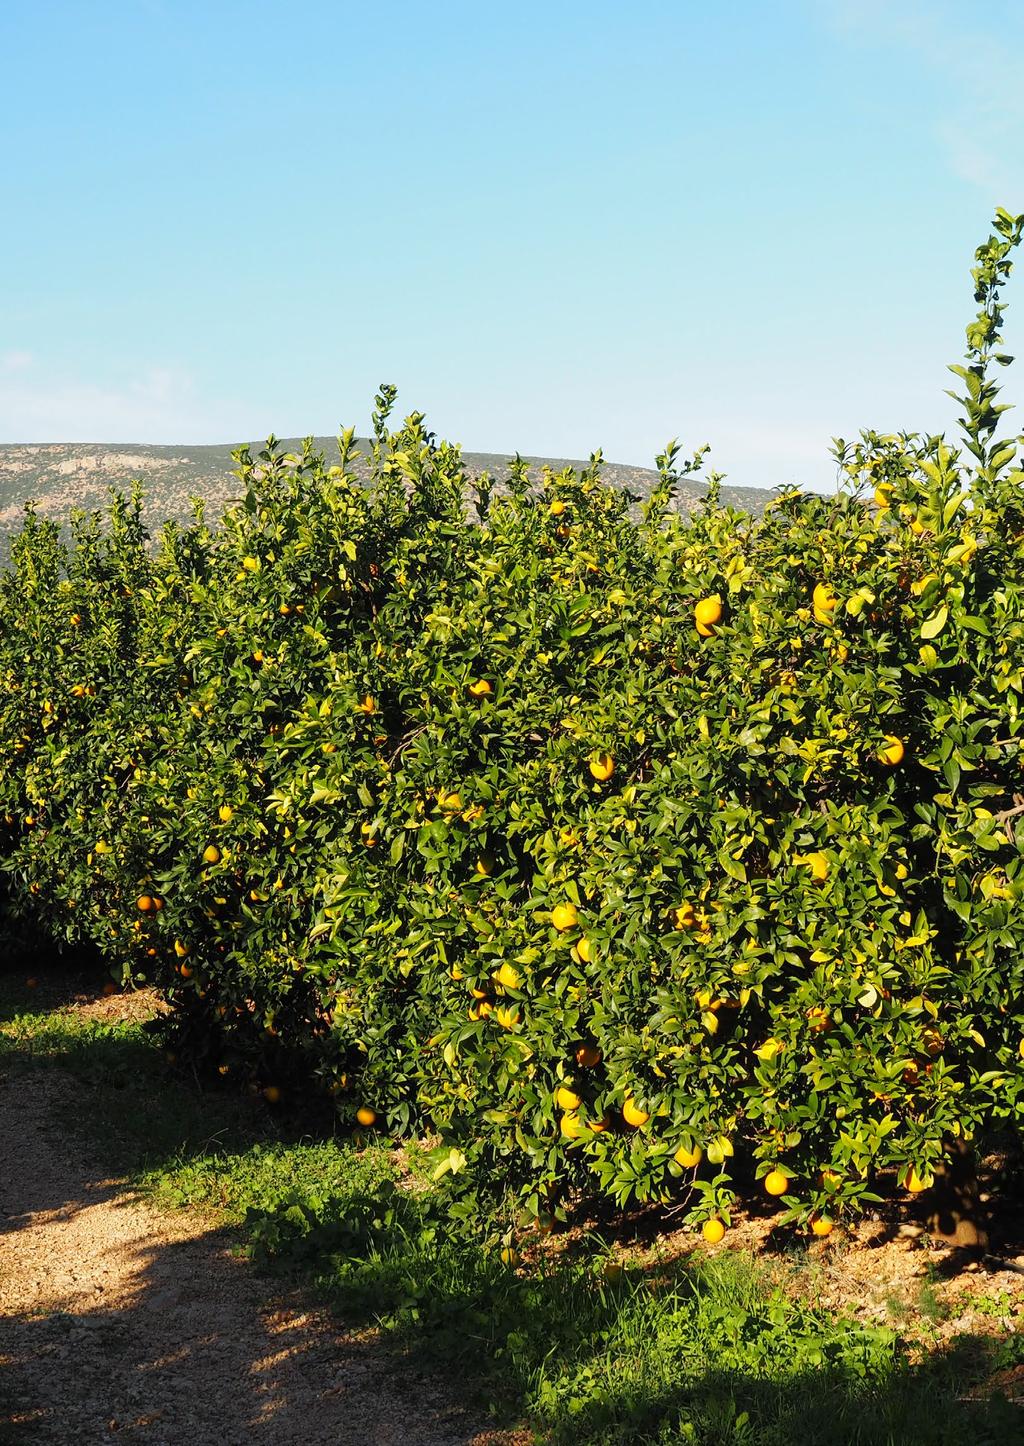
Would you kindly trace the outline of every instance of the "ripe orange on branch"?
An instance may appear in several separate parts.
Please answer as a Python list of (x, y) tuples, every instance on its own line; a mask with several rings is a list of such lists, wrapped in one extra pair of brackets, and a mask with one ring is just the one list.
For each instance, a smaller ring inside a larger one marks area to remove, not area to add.
[(578, 913), (575, 905), (567, 902), (555, 906), (551, 913), (551, 923), (558, 932), (565, 932), (575, 927), (578, 922)]
[(721, 621), (724, 609), (721, 597), (717, 593), (702, 599), (694, 606), (694, 620), (697, 632), (703, 637), (711, 637), (715, 630), (716, 625)]
[(650, 1119), (650, 1114), (641, 1108), (632, 1097), (628, 1097), (625, 1101), (622, 1108), (622, 1114), (626, 1124), (633, 1128), (639, 1128), (645, 1125)]
[(777, 1168), (767, 1174), (763, 1180), (764, 1189), (770, 1196), (782, 1196), (789, 1187), (790, 1181), (789, 1177)]
[(589, 761), (589, 770), (594, 779), (600, 782), (610, 779), (615, 770), (615, 761), (611, 753), (599, 753), (592, 755)]
[(890, 767), (895, 767), (902, 761), (905, 755), (905, 743), (896, 735), (886, 735), (883, 746), (878, 753), (879, 761)]

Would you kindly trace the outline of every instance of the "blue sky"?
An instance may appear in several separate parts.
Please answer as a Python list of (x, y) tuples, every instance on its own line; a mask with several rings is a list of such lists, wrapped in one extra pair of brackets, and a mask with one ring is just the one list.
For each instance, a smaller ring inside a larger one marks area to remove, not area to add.
[[(2, 0), (0, 47), (6, 61), (0, 103), (0, 441), (112, 440), (198, 442), (364, 428), (376, 384), (395, 381), (403, 410), (424, 409), (435, 429), (473, 449), (581, 456), (600, 444), (610, 459), (648, 464), (667, 437), (712, 444), (712, 460), (737, 483), (830, 485), (829, 437), (867, 426), (937, 430), (952, 423), (944, 364), (960, 357), (971, 301), (967, 268), (996, 203), (1024, 210), (1024, 10), (1018, 0), (993, 0), (981, 11), (943, 1), (779, 0), (710, 5), (681, 0), (518, 0), (518, 4), (232, 0)], [(1024, 343), (1024, 262), (1011, 295), (1007, 343)], [(1009, 373), (1008, 399), (1024, 389)]]

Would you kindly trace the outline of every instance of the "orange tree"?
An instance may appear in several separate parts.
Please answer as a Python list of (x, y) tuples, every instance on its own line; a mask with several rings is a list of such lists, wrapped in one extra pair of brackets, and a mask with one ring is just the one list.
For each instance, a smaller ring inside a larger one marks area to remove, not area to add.
[(955, 1141), (1019, 1122), (1024, 1103), (1024, 962), (1020, 701), (1024, 685), (1024, 481), (1012, 444), (996, 441), (1001, 286), (1023, 223), (1001, 211), (973, 271), (980, 315), (968, 330), (962, 451), (939, 438), (866, 434), (835, 449), (847, 484), (834, 498), (782, 491), (759, 521), (719, 506), (714, 476), (704, 509), (687, 519), (669, 507), (683, 465), (673, 444), (659, 459), (661, 483), (642, 509), (600, 482), (600, 459), (531, 484), (517, 461), (503, 485), (466, 479), (457, 447), (436, 443), (417, 413), (390, 431), (391, 389), (378, 396), (369, 488), (354, 479), (350, 431), (334, 468), (313, 452), (237, 454), (245, 500), (214, 527), (201, 516), (147, 539), (136, 497), (114, 500), (108, 519), (76, 517), (70, 539), (29, 513), (3, 582), (0, 818), (11, 897), (62, 934), (98, 944), (125, 979), (157, 981), (169, 998), (168, 1047), (200, 1068), (289, 1099), (315, 1088), (351, 1123), (441, 1136), (441, 1168), (519, 1191), (536, 1214), (560, 1208), (573, 1191), (602, 1191), (621, 1204), (690, 1192), (693, 1219), (727, 1218), (738, 1182), (757, 1180), (796, 1218), (818, 1226), (874, 1198), (888, 1171), (910, 1189), (926, 1186)]

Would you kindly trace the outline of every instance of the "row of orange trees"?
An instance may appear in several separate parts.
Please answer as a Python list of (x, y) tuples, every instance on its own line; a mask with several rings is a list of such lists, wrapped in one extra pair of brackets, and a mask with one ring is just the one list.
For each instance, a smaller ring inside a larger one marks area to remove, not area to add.
[(1024, 871), (1021, 854), (1024, 657), (1024, 481), (1012, 445), (995, 441), (1001, 286), (1024, 221), (1000, 212), (973, 271), (979, 306), (963, 368), (964, 450), (936, 438), (868, 434), (836, 451), (847, 484), (833, 498), (783, 491), (759, 521), (709, 503), (690, 519), (669, 506), (684, 465), (673, 445), (660, 457), (661, 485), (640, 509), (600, 481), (600, 463), (530, 482), (518, 463), (502, 485), (467, 481), (457, 447), (436, 443), (418, 414), (390, 431), (391, 390), (378, 396), (369, 488), (352, 476), (353, 434), (343, 434), (338, 467), (312, 452), (238, 454), (244, 501), (214, 525), (201, 516), (148, 538), (136, 497), (115, 499), (106, 517), (76, 517), (69, 538), (30, 511), (0, 585), (0, 828), (10, 900), (61, 936), (97, 945), (125, 981), (154, 981), (167, 992), (169, 1048), (202, 1071), (295, 1101), (314, 1090), (351, 1123), (441, 1137), (442, 1166), (477, 1182), (513, 1183), (538, 1213), (595, 1190), (624, 1203), (687, 1193), (694, 1220), (727, 1220), (738, 1181), (756, 1179), (817, 1228), (874, 1198), (888, 1171), (912, 1188), (926, 1186), (952, 1140), (1020, 1121), (1024, 1105)]

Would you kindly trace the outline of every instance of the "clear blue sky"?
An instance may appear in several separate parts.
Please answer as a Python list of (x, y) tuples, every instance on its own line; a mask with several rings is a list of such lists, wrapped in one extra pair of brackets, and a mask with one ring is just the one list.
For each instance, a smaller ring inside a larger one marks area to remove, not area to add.
[[(993, 0), (981, 10), (940, 0), (783, 0), (712, 4), (670, 0), (518, 0), (513, 6), (451, 0), (357, 4), (333, 0), (1, 0), (0, 440), (220, 441), (365, 427), (376, 384), (396, 381), (403, 410), (424, 409), (435, 429), (473, 449), (581, 456), (600, 444), (610, 459), (647, 464), (668, 436), (713, 444), (713, 460), (737, 482), (829, 484), (828, 437), (864, 426), (938, 428), (950, 422), (944, 363), (959, 358), (971, 303), (967, 268), (996, 203), (1024, 210), (1024, 4)], [(1024, 352), (1024, 261), (1020, 263), (1006, 339)], [(1024, 387), (1008, 375), (1011, 401)]]

